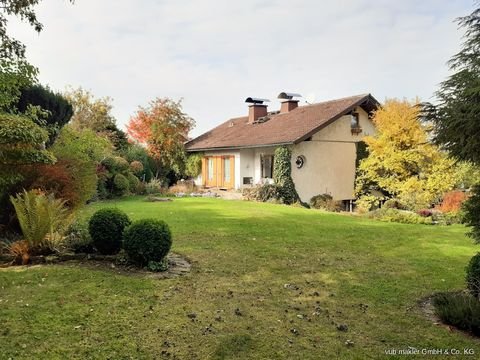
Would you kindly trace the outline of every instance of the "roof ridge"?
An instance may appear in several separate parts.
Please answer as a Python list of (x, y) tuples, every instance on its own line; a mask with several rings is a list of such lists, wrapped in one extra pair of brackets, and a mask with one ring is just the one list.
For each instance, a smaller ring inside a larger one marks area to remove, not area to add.
[(323, 104), (331, 102), (343, 101), (349, 99), (360, 97), (372, 96), (371, 95), (370, 93), (364, 93), (362, 94), (354, 95), (340, 98), (332, 99), (324, 101), (314, 103), (306, 105), (306, 106), (310, 105), (314, 105)]

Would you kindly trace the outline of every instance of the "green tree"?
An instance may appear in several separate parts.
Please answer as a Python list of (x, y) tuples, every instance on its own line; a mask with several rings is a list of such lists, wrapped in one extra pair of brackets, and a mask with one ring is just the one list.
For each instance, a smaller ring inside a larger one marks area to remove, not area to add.
[(71, 119), (71, 125), (75, 130), (89, 129), (104, 137), (109, 139), (114, 146), (116, 150), (122, 150), (128, 147), (127, 135), (117, 127), (115, 119), (111, 112), (113, 107), (111, 98), (107, 97), (101, 98), (95, 98), (92, 93), (81, 88), (76, 89), (69, 89), (63, 94), (73, 107), (74, 113)]
[(59, 133), (62, 127), (69, 122), (73, 114), (73, 109), (70, 103), (59, 93), (55, 93), (48, 88), (41, 85), (35, 85), (21, 89), (21, 94), (16, 105), (18, 112), (23, 113), (27, 113), (31, 107), (39, 107), (41, 110), (46, 112), (46, 116), (39, 121), (39, 125), (45, 127), (49, 133), (49, 139), (47, 146), (52, 145)]
[(6, 58), (0, 58), (0, 111), (7, 112), (13, 112), (15, 103), (17, 102), (21, 94), (21, 89), (31, 85), (36, 81), (38, 70), (23, 60), (13, 60)]
[[(451, 58), (448, 64), (452, 74), (440, 84), (440, 89), (435, 93), (438, 100), (437, 104), (424, 104), (424, 117), (434, 124), (434, 141), (443, 147), (459, 160), (470, 161), (476, 165), (480, 165), (480, 8), (476, 8), (471, 14), (457, 19), (459, 26), (465, 30), (464, 39), (460, 51)], [(470, 235), (478, 242), (480, 242), (480, 208), (478, 202), (480, 198), (480, 185), (473, 186), (471, 195), (464, 205), (467, 225), (471, 227)]]
[(428, 103), (424, 105), (424, 116), (434, 124), (434, 141), (460, 160), (472, 161), (480, 165), (480, 8), (476, 8), (470, 15), (456, 19), (459, 26), (465, 30), (464, 40), (460, 51), (452, 57), (448, 64), (452, 75), (442, 82), (439, 90), (435, 93), (439, 103), (433, 105)]
[(98, 135), (93, 131), (89, 129), (76, 130), (72, 126), (68, 125), (62, 129), (58, 138), (51, 150), (55, 153), (56, 156), (66, 158), (70, 156), (74, 156), (79, 159), (86, 162), (90, 162), (95, 165), (99, 164), (104, 158), (111, 155), (113, 150), (112, 145), (108, 140)]
[(471, 197), (464, 203), (463, 208), (465, 212), (464, 219), (464, 223), (471, 228), (467, 235), (473, 238), (475, 242), (480, 243), (480, 184), (478, 184), (473, 187)]
[(420, 110), (416, 103), (411, 103), (405, 100), (387, 100), (382, 108), (375, 113), (373, 120), (378, 131), (376, 135), (364, 139), (368, 147), (368, 156), (360, 162), (356, 180), (356, 194), (363, 200), (370, 196), (373, 190), (383, 193), (386, 198), (397, 198), (404, 203), (411, 209), (417, 209), (430, 206), (434, 202), (440, 199), (445, 192), (452, 189), (457, 181), (454, 161), (449, 158), (434, 145), (429, 143), (426, 128), (419, 119)]

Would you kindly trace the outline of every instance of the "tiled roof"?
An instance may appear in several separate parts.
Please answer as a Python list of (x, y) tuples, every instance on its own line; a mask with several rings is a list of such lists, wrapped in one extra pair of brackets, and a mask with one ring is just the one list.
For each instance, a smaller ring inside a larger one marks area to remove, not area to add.
[(358, 106), (362, 107), (368, 112), (376, 109), (380, 105), (369, 93), (355, 96), (298, 107), (288, 113), (269, 115), (269, 120), (264, 122), (248, 124), (248, 116), (233, 118), (186, 143), (187, 151), (197, 151), (211, 149), (238, 148), (297, 143), (306, 139), (321, 129)]

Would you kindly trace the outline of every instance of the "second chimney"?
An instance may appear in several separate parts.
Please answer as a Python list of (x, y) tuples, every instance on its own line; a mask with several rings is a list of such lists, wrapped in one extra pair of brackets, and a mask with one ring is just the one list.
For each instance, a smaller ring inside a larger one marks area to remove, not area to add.
[(291, 93), (283, 92), (278, 95), (278, 99), (281, 99), (281, 106), (280, 113), (286, 113), (291, 111), (298, 107), (299, 100), (293, 99), (295, 97), (301, 97), (301, 95), (296, 93)]
[(245, 100), (245, 102), (250, 104), (249, 107), (249, 112), (248, 123), (251, 124), (258, 120), (258, 119), (262, 117), (267, 116), (268, 112), (267, 109), (267, 105), (263, 103), (265, 102), (269, 102), (269, 99), (265, 99), (255, 98), (250, 97)]
[(281, 113), (285, 113), (290, 111), (298, 107), (299, 100), (288, 100), (281, 102), (280, 114)]

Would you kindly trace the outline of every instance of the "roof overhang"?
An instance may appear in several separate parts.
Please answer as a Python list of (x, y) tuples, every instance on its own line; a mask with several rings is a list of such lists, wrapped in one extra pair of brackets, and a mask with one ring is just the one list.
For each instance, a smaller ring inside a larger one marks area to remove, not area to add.
[(187, 152), (195, 152), (214, 151), (235, 150), (245, 149), (258, 148), (273, 147), (287, 145), (292, 145), (295, 143), (291, 142), (285, 142), (281, 143), (264, 144), (256, 145), (250, 145), (238, 146), (218, 147), (198, 148), (192, 149), (186, 149)]
[(354, 109), (359, 106), (363, 108), (366, 112), (370, 114), (382, 105), (370, 94), (368, 94), (335, 116), (330, 119), (330, 120), (315, 128), (293, 142), (295, 145), (309, 138), (322, 129), (326, 127), (341, 117), (349, 113)]

